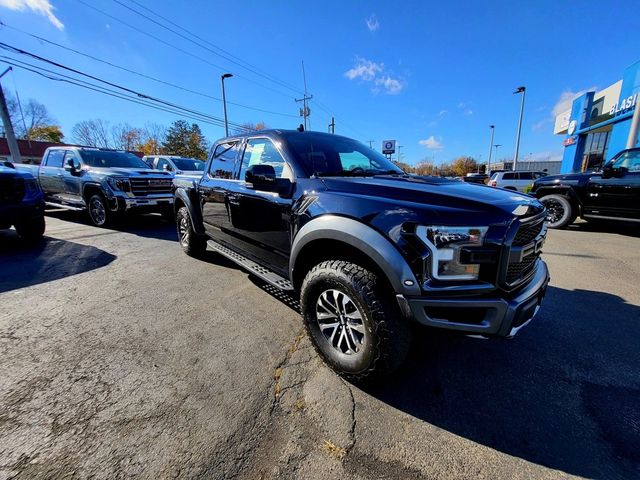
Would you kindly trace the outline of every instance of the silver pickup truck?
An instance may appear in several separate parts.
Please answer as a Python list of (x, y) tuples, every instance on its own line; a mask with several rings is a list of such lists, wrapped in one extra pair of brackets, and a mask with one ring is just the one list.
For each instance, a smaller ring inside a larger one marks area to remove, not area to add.
[(106, 227), (120, 214), (126, 212), (137, 212), (142, 213), (157, 212), (169, 219), (173, 219), (172, 174), (153, 170), (139, 158), (129, 152), (80, 147), (51, 147), (46, 150), (40, 166), (18, 165), (18, 168), (30, 170), (37, 179), (44, 194), (46, 205), (73, 210), (83, 210), (88, 211), (90, 219), (95, 226)]

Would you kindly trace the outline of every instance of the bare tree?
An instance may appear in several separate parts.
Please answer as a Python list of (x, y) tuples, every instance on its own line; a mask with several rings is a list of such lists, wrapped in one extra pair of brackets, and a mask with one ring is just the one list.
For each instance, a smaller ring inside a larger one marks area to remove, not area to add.
[(109, 125), (107, 121), (100, 119), (96, 119), (92, 120), (85, 120), (77, 123), (72, 130), (72, 136), (74, 141), (79, 144), (86, 146), (104, 148), (110, 148), (109, 135)]
[(25, 104), (21, 105), (17, 98), (9, 92), (5, 90), (5, 95), (7, 102), (7, 106), (12, 124), (17, 137), (35, 139), (33, 132), (55, 126), (56, 121), (49, 113), (45, 105), (33, 99), (29, 99)]
[(265, 130), (269, 128), (267, 124), (262, 121), (256, 122), (258, 123), (246, 122), (239, 127), (233, 129), (234, 134), (240, 134), (252, 131), (256, 131)]
[(112, 136), (112, 146), (116, 149), (130, 151), (138, 149), (141, 143), (142, 135), (142, 130), (138, 128), (133, 127), (126, 123), (122, 124), (118, 124), (113, 126), (111, 130)]

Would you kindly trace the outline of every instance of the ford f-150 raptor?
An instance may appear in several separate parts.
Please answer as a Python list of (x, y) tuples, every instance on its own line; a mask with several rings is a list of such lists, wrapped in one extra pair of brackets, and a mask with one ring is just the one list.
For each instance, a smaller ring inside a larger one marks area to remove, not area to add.
[(534, 317), (544, 296), (549, 277), (546, 265), (539, 257), (546, 233), (546, 210), (536, 199), (513, 192), (432, 177), (410, 176), (371, 148), (343, 136), (305, 131), (273, 130), (226, 138), (214, 144), (201, 179), (178, 178), (174, 179), (176, 223), (180, 245), (187, 254), (198, 257), (209, 247), (274, 286), (299, 295), (305, 326), (316, 350), (332, 368), (353, 381), (390, 373), (403, 362), (410, 344), (412, 322), (485, 337), (511, 337)]

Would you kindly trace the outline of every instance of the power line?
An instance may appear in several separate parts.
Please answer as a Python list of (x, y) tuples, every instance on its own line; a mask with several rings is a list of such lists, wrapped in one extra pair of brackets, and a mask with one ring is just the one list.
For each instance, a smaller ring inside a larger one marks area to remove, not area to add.
[(54, 66), (108, 85), (134, 95), (140, 98), (159, 103), (172, 108), (177, 108), (193, 114), (199, 115), (207, 118), (211, 118), (222, 121), (220, 119), (208, 114), (191, 109), (191, 108), (182, 106), (132, 89), (103, 79), (48, 59), (18, 48), (8, 45), (0, 41), (0, 48), (29, 57)]
[[(76, 54), (121, 70), (138, 76), (147, 79), (190, 93), (221, 102), (222, 100), (218, 97), (194, 90), (136, 71), (80, 51), (63, 45), (50, 40), (28, 32), (0, 21), (0, 25), (14, 30), (38, 40)], [(235, 102), (227, 101), (227, 103), (238, 107), (275, 115), (297, 118), (297, 115), (278, 112), (250, 106)]]
[[(201, 43), (199, 43), (149, 17), (143, 13), (131, 7), (126, 5), (119, 0), (113, 0), (114, 2), (161, 27), (164, 28), (186, 40), (191, 42), (210, 52), (227, 60), (234, 64), (268, 80), (278, 84), (296, 93), (300, 93), (300, 89), (264, 71), (244, 60), (234, 55), (208, 40), (201, 37), (156, 12), (152, 9), (143, 5), (135, 0), (131, 0), (131, 2), (171, 25), (184, 32), (188, 35), (199, 40)], [(206, 44), (223, 53), (217, 52), (203, 45)]]
[[(216, 68), (221, 71), (226, 71), (227, 69), (191, 52), (166, 41), (140, 28), (130, 24), (121, 19), (110, 14), (82, 0), (75, 0), (78, 2), (95, 11), (102, 14), (115, 21), (120, 23), (137, 32), (147, 36), (165, 45), (200, 61)], [(291, 95), (267, 86), (253, 80), (242, 75), (236, 74), (236, 76), (261, 87), (267, 89), (284, 96), (291, 98)]]

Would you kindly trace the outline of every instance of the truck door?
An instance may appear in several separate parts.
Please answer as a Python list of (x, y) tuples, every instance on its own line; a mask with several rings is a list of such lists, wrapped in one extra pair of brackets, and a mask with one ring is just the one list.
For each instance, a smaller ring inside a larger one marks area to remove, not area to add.
[[(61, 195), (63, 201), (74, 206), (82, 207), (84, 204), (82, 188), (82, 177), (85, 173), (81, 170), (71, 171), (67, 168), (63, 168), (62, 176), (64, 191)], [(67, 165), (68, 161), (73, 161), (77, 165), (82, 165), (81, 160), (78, 153), (72, 150), (66, 150), (64, 156), (63, 165)]]
[(212, 238), (223, 243), (231, 242), (229, 231), (231, 226), (228, 199), (231, 184), (239, 182), (233, 178), (236, 170), (236, 158), (238, 154), (240, 143), (238, 139), (216, 145), (209, 163), (209, 168), (200, 181), (199, 188), (200, 202), (203, 218), (204, 228)]
[(585, 204), (584, 215), (608, 216), (635, 219), (640, 219), (640, 150), (631, 150), (624, 153), (613, 162), (613, 176), (605, 178), (599, 175), (591, 178), (587, 187), (588, 192)]
[(38, 172), (38, 178), (46, 200), (51, 202), (58, 203), (62, 202), (61, 197), (64, 192), (63, 173), (63, 163), (65, 150), (61, 149), (54, 149), (49, 151), (43, 160)]
[(245, 173), (249, 166), (260, 164), (269, 164), (274, 168), (277, 177), (293, 180), (293, 175), (283, 156), (272, 141), (267, 138), (255, 138), (247, 140), (242, 157), (238, 181), (231, 185), (228, 197), (232, 233), (242, 244), (241, 248), (250, 253), (260, 262), (284, 275), (288, 275), (288, 267), (290, 248), (290, 214), (293, 201), (289, 198), (284, 198), (279, 193), (271, 191), (261, 191), (245, 181)]

